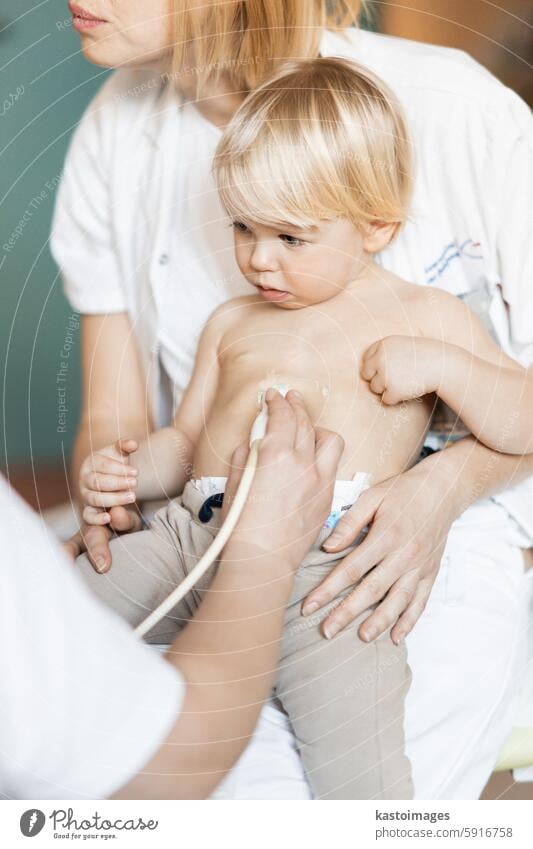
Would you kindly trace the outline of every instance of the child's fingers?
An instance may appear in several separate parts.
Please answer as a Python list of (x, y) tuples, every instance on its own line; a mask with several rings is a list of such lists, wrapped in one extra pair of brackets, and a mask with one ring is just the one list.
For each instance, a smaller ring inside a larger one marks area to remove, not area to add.
[(118, 493), (110, 492), (103, 492), (87, 489), (82, 489), (81, 493), (84, 501), (87, 505), (95, 507), (107, 508), (119, 505), (131, 504), (136, 500), (136, 496), (134, 492), (123, 491)]
[(382, 395), (386, 388), (385, 380), (380, 374), (376, 373), (370, 382), (370, 387), (373, 392), (377, 394)]
[(370, 380), (377, 370), (377, 342), (366, 350), (362, 356), (360, 367), (360, 375), (366, 380)]
[(360, 370), (360, 374), (363, 379), (367, 381), (371, 380), (377, 372), (377, 367), (374, 359), (372, 358), (362, 362)]
[(142, 526), (142, 519), (136, 509), (122, 506), (117, 506), (110, 509), (109, 513), (111, 518), (110, 525), (117, 533), (124, 533), (141, 530)]
[(408, 400), (405, 392), (403, 398), (397, 393), (390, 389), (385, 389), (381, 397), (382, 403), (389, 406), (397, 405), (402, 400)]
[(94, 472), (88, 472), (85, 477), (83, 484), (88, 490), (111, 492), (115, 491), (132, 490), (137, 486), (138, 482), (137, 477), (130, 477), (113, 475)]
[(92, 470), (99, 473), (134, 477), (139, 473), (135, 467), (128, 464), (126, 460), (119, 460), (111, 458), (101, 453), (93, 454), (91, 466)]
[(127, 439), (120, 439), (115, 442), (114, 446), (118, 453), (123, 456), (126, 457), (131, 453), (135, 452), (138, 448), (138, 444), (135, 440), (126, 438)]
[(111, 517), (109, 513), (97, 508), (89, 506), (86, 506), (83, 511), (83, 518), (86, 523), (92, 525), (102, 525), (109, 524)]
[(383, 340), (378, 340), (373, 343), (368, 347), (364, 353), (363, 358), (365, 359), (370, 358), (374, 356), (378, 350)]

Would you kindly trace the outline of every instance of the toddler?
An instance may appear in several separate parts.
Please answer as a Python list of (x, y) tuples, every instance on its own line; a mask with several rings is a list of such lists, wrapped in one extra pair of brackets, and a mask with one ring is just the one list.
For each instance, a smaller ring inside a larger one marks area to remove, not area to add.
[[(301, 393), (314, 423), (342, 434), (345, 444), (330, 515), (297, 574), (286, 617), (275, 690), (290, 719), (315, 799), (412, 799), (410, 765), (404, 751), (403, 702), (411, 679), (404, 645), (394, 645), (388, 632), (366, 644), (357, 632), (368, 611), (333, 639), (325, 639), (320, 624), (332, 607), (303, 618), (300, 602), (352, 547), (331, 555), (322, 548), (340, 515), (351, 506), (365, 487), (402, 472), (418, 459), (437, 395), (461, 417), (472, 433), (490, 447), (521, 454), (533, 449), (528, 423), (533, 397), (530, 375), (496, 347), (476, 317), (454, 296), (405, 281), (379, 267), (374, 258), (395, 236), (407, 217), (413, 177), (412, 155), (406, 125), (394, 96), (376, 76), (344, 59), (320, 58), (291, 63), (249, 95), (225, 130), (215, 154), (214, 175), (234, 232), (236, 261), (251, 287), (251, 295), (229, 301), (214, 312), (201, 334), (192, 377), (171, 426), (155, 432), (140, 446), (124, 440), (87, 458), (81, 469), (81, 487), (88, 522), (111, 522), (112, 508), (136, 500), (172, 496), (147, 529), (111, 541), (113, 564), (107, 576), (97, 575), (84, 555), (76, 561), (93, 590), (135, 627), (181, 582), (210, 544), (228, 510), (222, 496), (233, 450), (247, 438), (258, 409), (258, 397), (273, 384), (285, 384)], [(214, 574), (216, 563), (191, 593), (146, 636), (151, 643), (169, 643), (195, 611)]]

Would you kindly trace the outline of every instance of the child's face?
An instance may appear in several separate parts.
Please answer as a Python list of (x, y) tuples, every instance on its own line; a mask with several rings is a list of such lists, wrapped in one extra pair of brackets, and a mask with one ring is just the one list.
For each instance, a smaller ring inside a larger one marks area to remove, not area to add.
[(361, 275), (369, 260), (364, 237), (348, 219), (335, 219), (321, 222), (310, 230), (306, 230), (287, 225), (282, 228), (257, 224), (250, 229), (240, 221), (233, 221), (236, 260), (242, 273), (265, 300), (285, 309), (296, 309), (326, 301), (336, 296)]

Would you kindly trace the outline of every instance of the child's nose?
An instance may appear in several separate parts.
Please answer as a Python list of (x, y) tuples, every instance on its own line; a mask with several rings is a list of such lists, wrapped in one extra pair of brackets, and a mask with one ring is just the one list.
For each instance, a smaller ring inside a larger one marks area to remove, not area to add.
[(251, 263), (254, 268), (259, 271), (264, 270), (276, 270), (277, 265), (275, 255), (272, 243), (266, 242), (257, 242), (251, 256)]

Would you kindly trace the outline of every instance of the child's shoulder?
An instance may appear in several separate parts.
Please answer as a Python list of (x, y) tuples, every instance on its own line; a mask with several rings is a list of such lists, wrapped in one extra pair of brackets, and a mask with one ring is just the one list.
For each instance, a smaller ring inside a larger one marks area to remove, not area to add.
[(252, 294), (233, 298), (219, 305), (210, 315), (206, 323), (206, 327), (210, 327), (214, 331), (222, 333), (229, 329), (244, 318), (245, 313), (249, 316), (250, 310), (256, 306), (258, 301), (257, 296)]
[(250, 295), (245, 295), (233, 298), (219, 305), (211, 314), (209, 321), (213, 320), (220, 321), (231, 321), (235, 320), (241, 316), (245, 310), (249, 310), (252, 305), (257, 304), (258, 300), (257, 295), (252, 294)]

